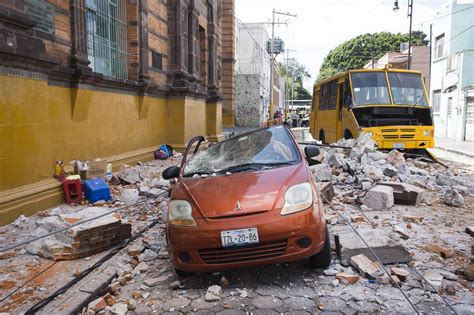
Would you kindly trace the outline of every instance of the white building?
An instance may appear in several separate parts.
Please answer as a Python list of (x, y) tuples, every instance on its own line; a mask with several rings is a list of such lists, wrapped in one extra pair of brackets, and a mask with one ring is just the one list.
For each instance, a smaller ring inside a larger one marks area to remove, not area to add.
[[(435, 124), (435, 136), (442, 138), (447, 138), (457, 141), (474, 141), (474, 5), (474, 0), (453, 0), (433, 18), (433, 34), (430, 94)], [(465, 145), (474, 145), (471, 143)]]

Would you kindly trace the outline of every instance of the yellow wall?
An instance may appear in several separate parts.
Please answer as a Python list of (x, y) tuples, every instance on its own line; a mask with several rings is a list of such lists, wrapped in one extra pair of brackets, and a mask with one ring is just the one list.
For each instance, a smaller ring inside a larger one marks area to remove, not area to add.
[[(0, 192), (40, 181), (52, 177), (55, 161), (59, 159), (67, 162), (74, 159), (90, 160), (100, 157), (107, 157), (167, 143), (181, 147), (194, 135), (207, 135), (209, 128), (206, 124), (206, 114), (209, 114), (204, 99), (183, 98), (171, 99), (132, 95), (121, 93), (50, 86), (45, 81), (9, 76), (0, 76)], [(214, 119), (222, 114), (214, 114)], [(220, 128), (213, 129), (220, 132)]]

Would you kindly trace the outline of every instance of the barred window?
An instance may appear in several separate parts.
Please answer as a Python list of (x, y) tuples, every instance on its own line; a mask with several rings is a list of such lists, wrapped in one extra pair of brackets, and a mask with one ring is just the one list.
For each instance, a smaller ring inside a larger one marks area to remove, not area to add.
[(126, 0), (87, 0), (86, 4), (87, 16), (87, 42), (88, 58), (91, 64), (92, 70), (105, 76), (123, 79), (128, 79), (127, 41)]

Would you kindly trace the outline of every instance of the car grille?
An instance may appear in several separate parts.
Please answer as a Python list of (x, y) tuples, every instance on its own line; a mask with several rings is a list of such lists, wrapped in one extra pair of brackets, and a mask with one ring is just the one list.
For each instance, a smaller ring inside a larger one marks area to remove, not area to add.
[[(399, 128), (394, 128), (392, 129), (381, 129), (382, 134), (383, 138), (388, 140), (405, 139), (412, 139), (416, 136), (414, 134), (416, 130), (412, 128), (403, 128), (397, 129)], [(402, 134), (397, 134), (399, 132)], [(391, 133), (395, 133), (396, 134), (391, 134)]]
[(199, 255), (204, 262), (208, 264), (220, 264), (237, 263), (249, 261), (253, 261), (267, 259), (281, 256), (286, 251), (288, 240), (283, 240), (281, 241), (276, 241), (234, 248), (218, 248), (198, 250)]

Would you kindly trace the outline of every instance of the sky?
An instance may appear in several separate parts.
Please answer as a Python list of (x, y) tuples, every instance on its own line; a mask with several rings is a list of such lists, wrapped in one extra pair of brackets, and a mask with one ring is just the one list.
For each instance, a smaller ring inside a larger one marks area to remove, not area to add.
[[(399, 0), (400, 11), (396, 12), (392, 11), (394, 0), (236, 0), (235, 16), (243, 23), (270, 22), (272, 18), (272, 10), (296, 14), (297, 18), (276, 15), (280, 22), (288, 21), (288, 25), (276, 26), (275, 30), (276, 37), (282, 38), (285, 43), (285, 48), (289, 50), (290, 58), (294, 58), (300, 63), (306, 66), (312, 78), (303, 83), (307, 89), (312, 90), (312, 86), (317, 77), (319, 70), (324, 58), (329, 51), (345, 41), (361, 34), (383, 31), (408, 33), (409, 27), (409, 20), (407, 16), (408, 0)], [(413, 30), (423, 30), (429, 37), (429, 26), (435, 14), (448, 4), (450, 0), (413, 0)], [(276, 61), (282, 61), (282, 57), (278, 56)], [(268, 31), (271, 36), (271, 29), (268, 25)]]

